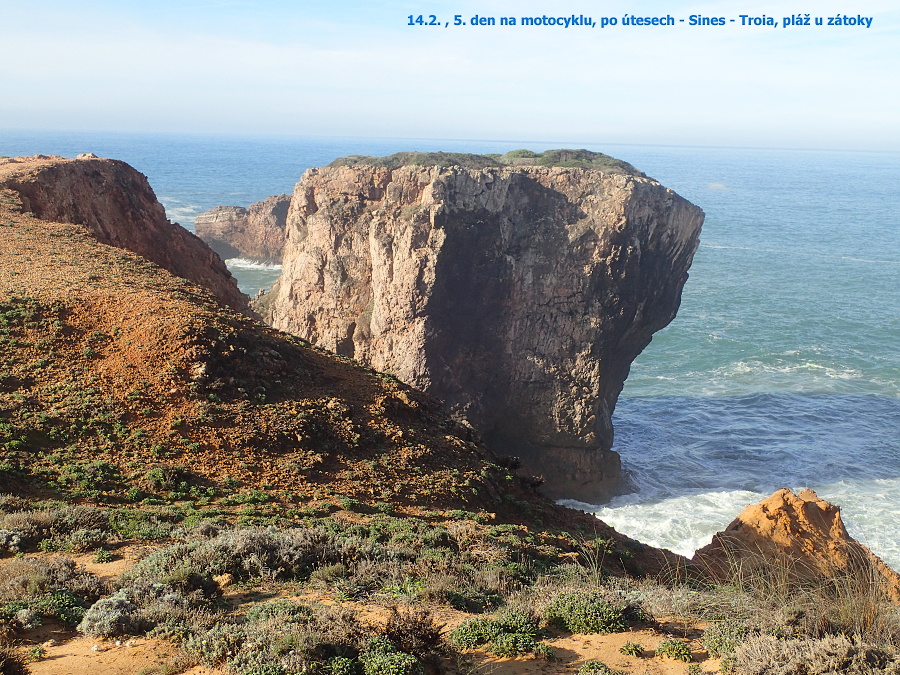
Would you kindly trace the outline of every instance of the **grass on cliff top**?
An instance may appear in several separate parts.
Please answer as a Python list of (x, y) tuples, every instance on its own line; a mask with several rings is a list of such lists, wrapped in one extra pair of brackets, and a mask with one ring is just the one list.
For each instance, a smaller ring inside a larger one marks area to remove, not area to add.
[(628, 163), (604, 154), (581, 149), (555, 149), (538, 153), (525, 149), (520, 149), (501, 154), (483, 154), (436, 152), (402, 152), (383, 157), (376, 157), (361, 155), (352, 155), (334, 160), (329, 166), (378, 166), (392, 169), (407, 165), (418, 166), (438, 166), (443, 168), (454, 166), (477, 169), (510, 166), (536, 166), (596, 169), (608, 172), (645, 177), (645, 174)]

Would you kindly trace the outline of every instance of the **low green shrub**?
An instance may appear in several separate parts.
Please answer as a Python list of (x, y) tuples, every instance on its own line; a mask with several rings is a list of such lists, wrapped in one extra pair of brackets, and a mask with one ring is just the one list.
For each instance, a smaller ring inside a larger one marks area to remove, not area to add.
[(364, 652), (360, 654), (359, 660), (362, 665), (365, 675), (423, 675), (424, 670), (421, 664), (415, 656), (401, 651), (386, 637), (376, 637), (369, 642)]
[(615, 606), (595, 592), (577, 591), (576, 592), (560, 594), (544, 609), (543, 617), (546, 622), (573, 633), (588, 634), (622, 632), (628, 628), (625, 610)]
[(477, 617), (465, 621), (455, 628), (448, 636), (450, 643), (456, 647), (464, 649), (476, 648), (489, 643), (500, 633), (500, 628), (493, 619)]
[(494, 618), (486, 618), (478, 617), (465, 621), (450, 633), (449, 638), (450, 643), (459, 648), (467, 649), (485, 647), (487, 651), (497, 656), (513, 656), (530, 653), (550, 659), (555, 658), (552, 649), (538, 640), (543, 634), (535, 620), (526, 614), (516, 610), (508, 609), (501, 612)]
[(512, 633), (500, 632), (491, 642), (487, 650), (498, 657), (509, 657), (521, 655), (534, 652), (537, 642), (533, 635), (522, 633)]

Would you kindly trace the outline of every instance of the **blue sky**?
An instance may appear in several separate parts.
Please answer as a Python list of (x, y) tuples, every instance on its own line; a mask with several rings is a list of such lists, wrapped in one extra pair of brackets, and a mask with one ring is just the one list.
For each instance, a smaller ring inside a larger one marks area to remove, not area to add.
[(810, 8), (811, 3), (755, 0), (717, 2), (476, 0), (389, 2), (279, 0), (73, 1), (0, 0), (5, 57), (0, 62), (0, 128), (300, 135), (541, 140), (549, 141), (900, 150), (900, 10), (895, 0), (818, 0), (814, 16), (861, 15), (874, 18), (872, 27), (692, 27), (535, 28), (531, 27), (409, 27), (407, 15), (436, 14), (441, 22), (454, 18), (585, 14), (594, 17), (689, 15), (736, 18), (743, 14), (781, 18)]

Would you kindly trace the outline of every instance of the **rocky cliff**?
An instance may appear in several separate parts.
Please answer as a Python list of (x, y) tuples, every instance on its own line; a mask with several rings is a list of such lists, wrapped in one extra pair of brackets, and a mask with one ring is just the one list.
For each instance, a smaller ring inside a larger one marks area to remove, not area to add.
[(271, 324), (389, 373), (444, 400), (451, 410), (480, 429), (495, 452), (522, 457), (525, 470), (544, 476), (547, 494), (599, 501), (619, 487), (619, 457), (613, 452), (611, 415), (631, 363), (657, 332), (674, 318), (702, 225), (703, 211), (630, 166), (599, 154), (582, 152), (580, 160), (554, 154), (569, 166), (539, 166), (544, 157), (531, 154), (506, 163), (484, 156), (403, 156), (399, 158), (349, 158), (326, 168), (308, 170), (296, 187), (288, 216), (282, 276), (267, 299), (267, 317)]
[(249, 312), (248, 299), (238, 289), (235, 281), (221, 259), (198, 237), (168, 220), (145, 176), (123, 162), (86, 155), (73, 159), (38, 155), (34, 157), (5, 159), (0, 187), (12, 190), (21, 205), (21, 210), (43, 220), (76, 224), (84, 227), (101, 243), (132, 251), (170, 271), (201, 286), (210, 292), (222, 303), (245, 313)]
[(247, 209), (236, 206), (218, 206), (197, 216), (195, 222), (195, 233), (223, 258), (244, 258), (257, 262), (279, 264), (282, 258), (282, 250), (284, 245), (286, 220), (290, 201), (290, 195), (277, 195), (252, 205)]
[(715, 535), (711, 543), (696, 552), (693, 562), (720, 579), (731, 579), (738, 571), (744, 575), (767, 574), (798, 581), (840, 577), (861, 582), (863, 586), (879, 587), (893, 602), (900, 602), (900, 576), (867, 548), (851, 537), (843, 524), (839, 507), (819, 498), (815, 492), (808, 489), (797, 494), (783, 488), (758, 504), (747, 506), (725, 530)]

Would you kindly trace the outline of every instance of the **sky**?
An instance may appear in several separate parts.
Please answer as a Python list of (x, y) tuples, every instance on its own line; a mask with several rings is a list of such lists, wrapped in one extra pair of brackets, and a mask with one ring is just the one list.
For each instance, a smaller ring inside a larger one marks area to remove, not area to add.
[[(900, 150), (900, 5), (894, 0), (821, 0), (817, 2), (749, 0), (709, 2), (510, 0), (329, 1), (287, 0), (79, 0), (0, 0), (5, 59), (0, 60), (0, 129), (212, 133), (217, 134), (569, 141), (573, 142), (881, 150)], [(596, 27), (519, 26), (522, 17), (585, 15), (599, 23)], [(814, 18), (839, 16), (871, 17), (872, 27), (814, 25)], [(676, 26), (623, 26), (624, 16), (675, 17)], [(517, 18), (517, 26), (471, 26), (472, 16)], [(782, 27), (783, 18), (812, 9), (811, 26)], [(688, 26), (690, 15), (726, 18), (725, 26)], [(779, 26), (741, 26), (741, 15), (773, 18)], [(438, 26), (407, 25), (419, 15), (437, 17)], [(617, 18), (617, 25), (600, 28), (601, 17)], [(457, 14), (466, 25), (445, 27)]]

